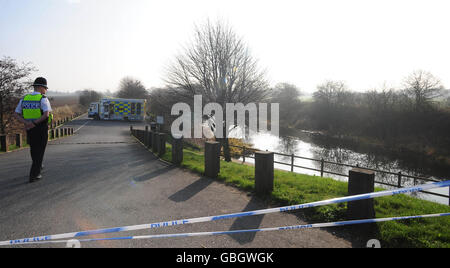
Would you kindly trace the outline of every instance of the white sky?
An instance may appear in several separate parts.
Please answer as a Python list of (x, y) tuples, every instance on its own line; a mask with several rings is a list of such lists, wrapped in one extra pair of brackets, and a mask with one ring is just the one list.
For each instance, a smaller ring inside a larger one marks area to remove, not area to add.
[(107, 89), (115, 92), (123, 76), (132, 76), (142, 81), (147, 88), (163, 86), (164, 71), (169, 62), (191, 38), (195, 23), (219, 19), (227, 21), (246, 42), (262, 67), (267, 70), (268, 78), (272, 85), (281, 82), (287, 82), (297, 85), (303, 92), (311, 92), (326, 79), (343, 80), (354, 90), (360, 91), (380, 87), (385, 83), (389, 86), (399, 86), (405, 76), (418, 69), (429, 71), (441, 80), (446, 87), (450, 88), (450, 2), (433, 0), (380, 0), (376, 1), (350, 0), (279, 1), (231, 0), (166, 0), (162, 1), (132, 0), (0, 0), (0, 57), (9, 56), (20, 61), (32, 62), (39, 70), (34, 76), (43, 76), (48, 79), (50, 90), (73, 91), (88, 88), (103, 91)]

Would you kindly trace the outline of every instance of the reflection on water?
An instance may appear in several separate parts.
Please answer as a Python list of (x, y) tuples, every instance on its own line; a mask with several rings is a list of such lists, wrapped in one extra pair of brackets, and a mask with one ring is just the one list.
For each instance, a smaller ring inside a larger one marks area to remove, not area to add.
[[(344, 144), (340, 141), (332, 140), (322, 135), (313, 133), (295, 133), (295, 136), (290, 136), (285, 133), (281, 137), (274, 136), (269, 133), (263, 133), (253, 133), (247, 137), (247, 142), (253, 144), (253, 148), (291, 155), (292, 154), (303, 157), (333, 162), (393, 172), (400, 172), (404, 175), (418, 176), (440, 180), (448, 176), (448, 169), (435, 166), (424, 161), (408, 155), (402, 156), (396, 155), (392, 155), (386, 152), (378, 151), (373, 148), (365, 148), (360, 145)], [(397, 185), (399, 180), (397, 175), (376, 172), (376, 181)], [(321, 162), (304, 159), (294, 158), (294, 165), (317, 169), (321, 169)], [(324, 170), (342, 174), (347, 174), (351, 168), (334, 164), (324, 163)], [(290, 171), (292, 158), (288, 156), (275, 155), (275, 161), (286, 163), (290, 165), (275, 164), (275, 168)], [(448, 198), (420, 193), (416, 195), (422, 198), (445, 204), (448, 204)], [(426, 183), (425, 181), (402, 177), (402, 187), (406, 187)], [(320, 172), (301, 168), (295, 167), (294, 172), (311, 175), (320, 176)], [(430, 191), (445, 195), (449, 195), (449, 188), (434, 189)], [(330, 177), (338, 180), (347, 181), (347, 177), (324, 173), (324, 176)], [(246, 162), (253, 162), (254, 160), (250, 158), (246, 158)], [(388, 186), (382, 185), (376, 185), (385, 188), (389, 188)]]

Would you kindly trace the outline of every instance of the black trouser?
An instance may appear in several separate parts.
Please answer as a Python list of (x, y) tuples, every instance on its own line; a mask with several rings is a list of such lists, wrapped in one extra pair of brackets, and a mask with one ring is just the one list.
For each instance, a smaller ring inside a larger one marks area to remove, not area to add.
[(30, 151), (32, 160), (32, 166), (30, 172), (30, 178), (34, 178), (40, 174), (44, 155), (48, 139), (48, 125), (45, 123), (37, 126), (27, 131), (28, 138), (30, 147)]

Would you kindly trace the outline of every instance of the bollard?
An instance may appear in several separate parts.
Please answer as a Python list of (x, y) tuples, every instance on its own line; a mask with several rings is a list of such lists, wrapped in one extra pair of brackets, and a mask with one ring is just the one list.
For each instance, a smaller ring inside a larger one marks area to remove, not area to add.
[(21, 148), (23, 147), (22, 134), (18, 133), (20, 134), (16, 134), (16, 147)]
[(130, 132), (132, 135), (133, 131), (133, 127), (134, 126), (130, 125)]
[(274, 153), (266, 151), (256, 151), (255, 154), (255, 191), (257, 195), (262, 196), (266, 196), (271, 194), (273, 190), (274, 174)]
[(55, 131), (56, 130), (52, 129), (50, 131), (50, 139), (54, 139), (55, 137)]
[(53, 130), (55, 130), (55, 138), (59, 138), (59, 129), (57, 128)]
[(148, 147), (148, 142), (149, 130), (148, 126), (145, 126), (144, 136), (143, 141), (144, 146), (147, 147)]
[(167, 134), (163, 133), (158, 133), (158, 143), (157, 141), (158, 147), (158, 155), (159, 157), (163, 156), (166, 152), (166, 138)]
[(150, 130), (147, 135), (147, 148), (150, 149), (152, 148), (152, 133)]
[[(375, 174), (373, 171), (358, 168), (354, 168), (349, 171), (348, 190), (348, 195), (355, 195), (369, 193), (374, 192)], [(348, 218), (352, 220), (365, 219), (375, 218), (374, 201), (373, 199), (368, 199), (362, 200), (348, 202), (347, 207)]]
[(205, 160), (204, 164), (205, 176), (208, 177), (213, 178), (217, 178), (218, 175), (220, 171), (220, 143), (218, 142), (207, 141), (206, 143), (205, 141), (204, 162)]
[(7, 136), (5, 135), (0, 135), (0, 150), (4, 152), (8, 152), (9, 151), (9, 147), (7, 141)]
[(144, 138), (145, 132), (144, 130), (140, 130), (139, 133), (139, 140), (143, 143), (144, 142)]
[(68, 129), (66, 128), (64, 128), (64, 135), (67, 136), (68, 134)]
[(180, 165), (182, 163), (183, 159), (183, 136), (177, 137), (172, 136), (172, 163), (176, 165)]
[(60, 133), (60, 137), (63, 137), (64, 135), (64, 133), (63, 128), (59, 128)]
[(71, 128), (71, 135), (74, 135), (74, 130), (75, 129)]
[(157, 145), (158, 147), (157, 141), (158, 143), (157, 137), (157, 133), (153, 131), (151, 135), (152, 139), (152, 152), (157, 153), (158, 148)]

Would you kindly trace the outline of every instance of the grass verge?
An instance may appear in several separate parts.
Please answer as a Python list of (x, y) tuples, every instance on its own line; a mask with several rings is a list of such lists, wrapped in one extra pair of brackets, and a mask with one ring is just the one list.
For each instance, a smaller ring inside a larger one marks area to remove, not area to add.
[[(383, 247), (432, 248), (450, 248), (450, 217), (445, 217), (417, 219), (377, 223), (377, 231), (374, 238), (378, 239)], [(348, 184), (328, 178), (324, 178), (288, 172), (275, 169), (274, 190), (270, 198), (273, 203), (281, 206), (299, 204), (346, 196)], [(376, 198), (374, 202), (377, 218), (441, 213), (450, 212), (449, 206), (439, 204), (405, 195), (397, 195), (386, 197)], [(218, 179), (228, 184), (249, 192), (254, 192), (254, 167), (237, 163), (221, 161), (221, 167)], [(346, 220), (347, 203), (342, 203), (303, 210), (308, 221), (315, 222), (324, 222)], [(204, 157), (202, 151), (189, 148), (184, 148), (183, 161), (181, 166), (195, 172), (204, 174)], [(161, 159), (171, 162), (171, 148), (169, 144), (166, 153)], [(377, 191), (384, 190), (378, 188)]]

